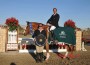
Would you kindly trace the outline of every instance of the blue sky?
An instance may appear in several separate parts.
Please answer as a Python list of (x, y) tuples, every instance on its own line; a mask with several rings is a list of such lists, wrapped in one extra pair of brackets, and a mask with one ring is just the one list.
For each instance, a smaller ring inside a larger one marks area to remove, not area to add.
[(4, 24), (6, 19), (12, 17), (14, 17), (18, 19), (19, 20), (19, 24), (22, 25), (26, 25), (26, 21), (35, 22), (41, 22), (45, 24), (50, 17), (53, 13), (52, 10), (54, 7), (58, 9), (58, 14), (60, 14), (60, 18), (59, 23), (60, 26), (63, 26), (65, 21), (69, 20), (67, 19), (72, 19), (76, 24), (76, 26), (81, 28), (85, 28), (89, 27), (90, 29), (90, 0), (0, 0), (0, 24)]

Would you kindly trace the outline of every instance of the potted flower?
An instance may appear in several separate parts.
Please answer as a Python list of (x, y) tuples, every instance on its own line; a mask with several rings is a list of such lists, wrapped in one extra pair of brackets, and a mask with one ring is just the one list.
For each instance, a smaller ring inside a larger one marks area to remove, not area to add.
[(76, 28), (75, 23), (74, 21), (69, 19), (70, 20), (68, 20), (64, 23), (64, 27), (70, 27), (75, 29)]
[(17, 29), (18, 27), (18, 20), (16, 18), (12, 17), (11, 18), (7, 18), (5, 24), (9, 27), (9, 31), (13, 31)]

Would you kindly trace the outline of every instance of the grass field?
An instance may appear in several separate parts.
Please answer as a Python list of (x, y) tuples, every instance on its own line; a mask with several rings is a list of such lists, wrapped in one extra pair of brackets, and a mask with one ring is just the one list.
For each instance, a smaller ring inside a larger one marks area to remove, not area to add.
[[(29, 53), (18, 53), (18, 51), (9, 51), (5, 53), (0, 53), (0, 65), (90, 65), (90, 53), (89, 49), (90, 51), (90, 46), (85, 45), (85, 49), (86, 47), (87, 51), (76, 51), (75, 50), (74, 55), (80, 55), (76, 57), (71, 59), (63, 59), (59, 57), (58, 57), (56, 53), (50, 53), (50, 57), (48, 61), (47, 62), (45, 61), (42, 63), (36, 63), (35, 59), (33, 58), (35, 58), (35, 54), (31, 53), (33, 54)], [(46, 53), (43, 54), (46, 55)]]

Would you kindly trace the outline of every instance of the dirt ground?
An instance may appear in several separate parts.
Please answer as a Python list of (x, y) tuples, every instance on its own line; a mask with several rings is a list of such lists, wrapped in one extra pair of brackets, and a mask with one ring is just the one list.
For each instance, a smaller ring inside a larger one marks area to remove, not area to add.
[[(75, 50), (74, 55), (77, 55), (76, 58), (68, 59), (63, 59), (59, 57), (58, 57), (56, 53), (50, 53), (51, 56), (50, 57), (47, 63), (45, 60), (43, 63), (36, 63), (35, 58), (34, 60), (35, 55), (34, 54), (26, 53), (18, 53), (18, 51), (8, 52), (4, 53), (0, 53), (0, 65), (90, 65), (90, 46), (86, 46), (84, 47), (88, 50), (86, 51), (76, 51)], [(46, 54), (45, 52), (44, 54)]]

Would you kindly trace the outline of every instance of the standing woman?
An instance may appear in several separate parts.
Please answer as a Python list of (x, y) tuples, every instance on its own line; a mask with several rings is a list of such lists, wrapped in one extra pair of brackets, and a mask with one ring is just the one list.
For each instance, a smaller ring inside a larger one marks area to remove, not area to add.
[[(36, 62), (38, 63), (39, 62), (43, 62), (44, 58), (43, 54), (44, 44), (41, 43), (46, 43), (47, 37), (46, 31), (43, 29), (43, 24), (40, 23), (38, 26), (38, 29), (34, 31), (33, 37), (36, 44)], [(38, 38), (42, 37), (41, 38), (41, 39)], [(40, 44), (40, 45), (39, 46), (39, 44)]]

